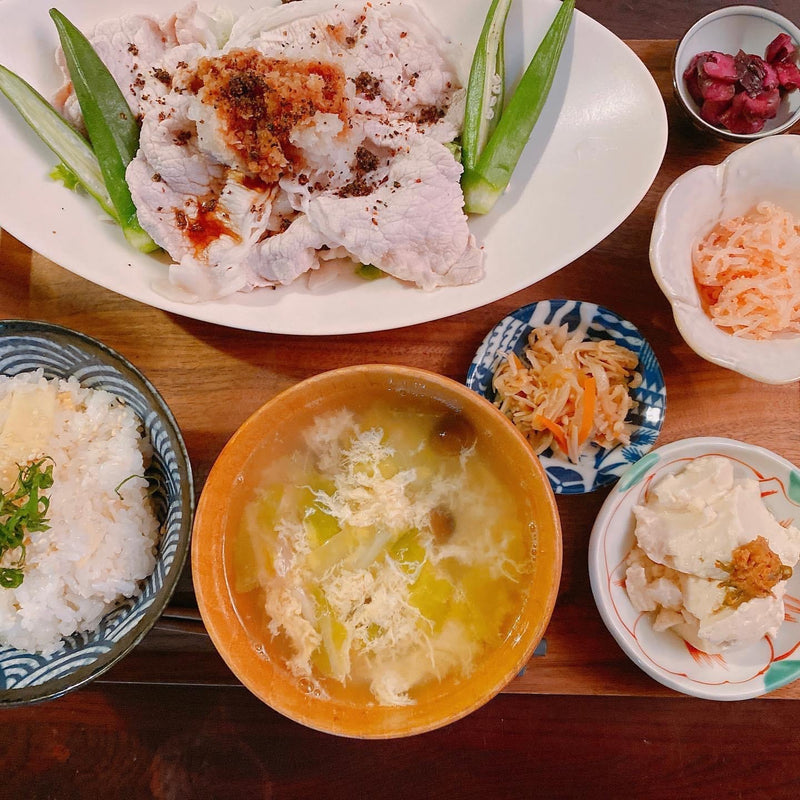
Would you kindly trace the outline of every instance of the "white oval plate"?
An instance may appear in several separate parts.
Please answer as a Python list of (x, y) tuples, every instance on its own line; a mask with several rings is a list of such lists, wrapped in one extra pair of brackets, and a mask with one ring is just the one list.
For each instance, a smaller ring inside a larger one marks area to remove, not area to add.
[[(152, 287), (165, 276), (165, 261), (130, 250), (116, 227), (100, 222), (94, 202), (70, 192), (47, 177), (56, 159), (0, 95), (0, 225), (32, 249), (86, 279), (131, 298), (172, 313), (242, 329), (279, 333), (322, 335), (384, 330), (437, 319), (481, 306), (535, 283), (584, 254), (623, 222), (647, 192), (661, 164), (667, 141), (667, 116), (659, 90), (644, 65), (620, 39), (578, 11), (548, 100), (509, 188), (490, 215), (472, 220), (471, 229), (487, 250), (486, 276), (479, 284), (424, 292), (388, 279), (369, 282), (343, 277), (310, 290), (303, 279), (276, 291), (261, 290), (216, 301), (188, 304), (167, 300)], [(58, 40), (48, 13), (51, 0), (1, 0), (0, 5), (0, 61), (50, 97), (61, 82), (52, 57)], [(524, 0), (513, 5), (506, 30), (506, 64), (510, 81), (520, 74), (558, 9), (557, 0)], [(419, 0), (429, 15), (453, 41), (463, 45), (467, 67), (489, 3), (485, 0)], [(84, 30), (108, 16), (143, 11), (163, 17), (183, 4), (165, 5), (162, 0), (128, 0), (110, 5), (102, 0), (62, 0), (58, 9)], [(251, 5), (246, 0), (221, 3), (241, 12)]]
[(775, 453), (757, 446), (726, 438), (700, 437), (674, 442), (653, 450), (628, 469), (603, 504), (592, 530), (589, 547), (589, 570), (593, 594), (600, 613), (610, 632), (632, 661), (657, 681), (684, 694), (715, 700), (740, 700), (762, 695), (800, 678), (800, 569), (795, 569), (785, 595), (785, 620), (774, 638), (765, 636), (755, 645), (731, 648), (720, 655), (709, 655), (692, 648), (671, 631), (655, 632), (652, 627), (651, 614), (637, 611), (630, 602), (624, 585), (625, 569), (624, 561), (634, 542), (633, 506), (641, 502), (646, 488), (669, 473), (678, 471), (694, 458), (715, 454), (734, 460), (736, 477), (752, 477), (760, 482), (764, 502), (777, 521), (791, 520), (796, 526), (800, 521), (800, 469)]

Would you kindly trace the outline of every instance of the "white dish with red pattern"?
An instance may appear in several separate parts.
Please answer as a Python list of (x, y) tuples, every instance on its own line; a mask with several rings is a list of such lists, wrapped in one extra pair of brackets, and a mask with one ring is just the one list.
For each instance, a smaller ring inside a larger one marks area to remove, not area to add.
[(605, 501), (594, 524), (589, 544), (589, 571), (594, 598), (606, 626), (627, 655), (646, 673), (664, 685), (687, 695), (714, 700), (739, 700), (761, 696), (800, 678), (800, 571), (796, 571), (789, 581), (785, 598), (785, 619), (775, 637), (766, 636), (754, 645), (730, 648), (722, 654), (710, 655), (695, 649), (671, 631), (654, 631), (650, 612), (639, 612), (632, 606), (625, 588), (625, 559), (634, 543), (633, 506), (640, 503), (648, 486), (670, 473), (679, 471), (693, 458), (710, 455), (722, 455), (734, 461), (737, 476), (758, 479), (764, 502), (778, 521), (791, 520), (796, 526), (800, 520), (800, 469), (784, 458), (762, 447), (726, 438), (700, 437), (674, 442), (653, 450), (629, 468), (622, 476)]

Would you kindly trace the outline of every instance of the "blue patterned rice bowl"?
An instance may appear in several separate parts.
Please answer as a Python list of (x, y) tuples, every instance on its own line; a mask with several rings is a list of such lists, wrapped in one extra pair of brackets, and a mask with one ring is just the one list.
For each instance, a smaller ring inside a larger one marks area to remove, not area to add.
[(94, 339), (66, 328), (42, 322), (10, 320), (0, 322), (0, 374), (10, 376), (42, 370), (45, 378), (76, 378), (82, 387), (108, 391), (126, 403), (137, 415), (154, 453), (146, 475), (154, 487), (155, 510), (161, 529), (154, 570), (144, 582), (138, 595), (122, 602), (104, 616), (96, 630), (65, 637), (61, 648), (48, 655), (0, 646), (0, 706), (14, 706), (57, 697), (86, 684), (107, 670), (133, 648), (151, 628), (163, 610), (174, 590), (187, 556), (194, 508), (194, 494), (191, 467), (183, 440), (173, 415), (157, 391), (141, 373), (120, 355)]

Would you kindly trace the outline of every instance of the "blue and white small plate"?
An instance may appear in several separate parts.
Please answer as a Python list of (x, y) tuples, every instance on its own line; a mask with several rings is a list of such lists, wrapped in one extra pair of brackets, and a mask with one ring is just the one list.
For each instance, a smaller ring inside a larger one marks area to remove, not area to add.
[(630, 391), (637, 404), (626, 420), (634, 426), (630, 444), (605, 449), (593, 443), (584, 447), (578, 463), (574, 464), (559, 452), (548, 449), (539, 457), (556, 494), (582, 494), (614, 483), (630, 464), (636, 462), (653, 447), (661, 428), (666, 410), (666, 390), (662, 372), (653, 350), (635, 326), (612, 311), (593, 303), (568, 300), (551, 300), (534, 303), (520, 308), (497, 323), (486, 336), (478, 349), (468, 370), (465, 384), (492, 402), (496, 399), (491, 378), (505, 355), (512, 350), (522, 358), (531, 330), (544, 324), (567, 325), (570, 331), (580, 330), (588, 340), (610, 339), (637, 354), (642, 381), (640, 386)]

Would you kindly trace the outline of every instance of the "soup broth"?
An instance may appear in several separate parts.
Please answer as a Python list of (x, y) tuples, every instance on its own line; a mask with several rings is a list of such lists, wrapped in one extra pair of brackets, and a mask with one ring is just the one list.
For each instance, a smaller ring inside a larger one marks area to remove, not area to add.
[(491, 438), (441, 401), (392, 392), (363, 396), (359, 404), (325, 411), (264, 449), (260, 461), (245, 478), (243, 511), (229, 547), (230, 585), (238, 616), (256, 641), (270, 641), (270, 650), (310, 693), (357, 702), (393, 706), (414, 704), (439, 688), (443, 680), (467, 679), (483, 656), (508, 636), (531, 583), (535, 550), (535, 532), (527, 525), (526, 500), (513, 490), (507, 465), (493, 452)]

